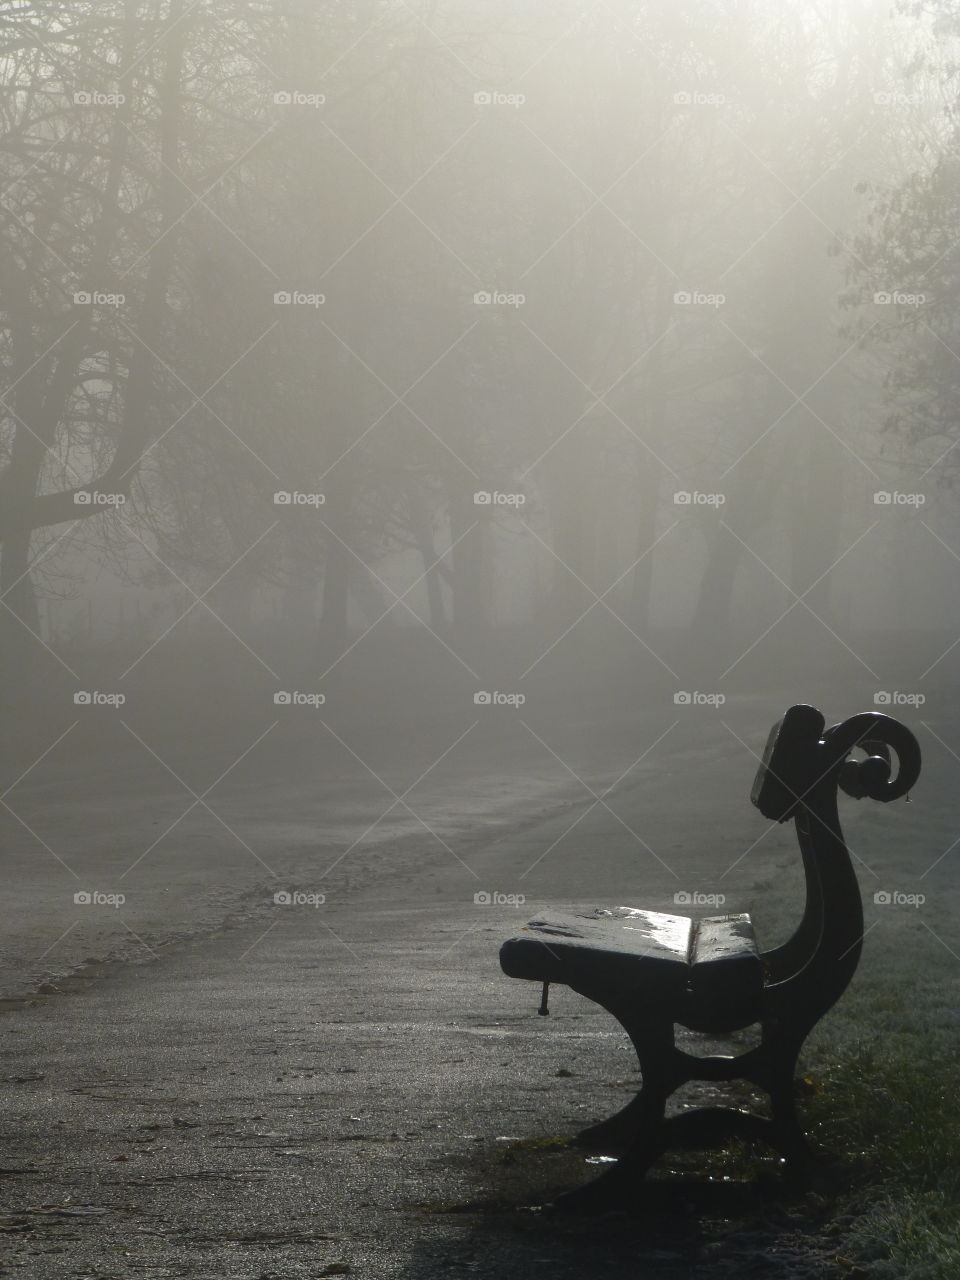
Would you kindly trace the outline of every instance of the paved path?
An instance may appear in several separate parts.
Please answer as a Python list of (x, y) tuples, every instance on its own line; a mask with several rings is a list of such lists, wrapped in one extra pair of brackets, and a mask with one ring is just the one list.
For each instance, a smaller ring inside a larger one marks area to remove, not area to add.
[[(742, 1206), (718, 1205), (695, 1217), (683, 1195), (639, 1221), (559, 1222), (508, 1205), (539, 1200), (591, 1173), (580, 1153), (528, 1140), (569, 1134), (618, 1108), (636, 1083), (633, 1054), (608, 1016), (565, 990), (555, 990), (551, 1020), (536, 1017), (539, 990), (501, 976), (496, 949), (542, 893), (555, 901), (591, 890), (602, 901), (614, 881), (648, 885), (644, 905), (665, 905), (676, 880), (629, 833), (642, 821), (651, 847), (667, 850), (671, 803), (647, 784), (614, 798), (626, 827), (601, 808), (571, 807), (473, 848), (469, 860), (487, 890), (529, 888), (527, 909), (474, 904), (475, 880), (450, 858), (435, 858), (416, 872), (385, 849), (363, 888), (321, 907), (266, 907), (239, 925), (174, 946), (146, 964), (89, 969), (0, 1018), (0, 1073), (4, 1081), (0, 1274), (36, 1278), (188, 1277), (192, 1280), (288, 1280), (338, 1274), (423, 1280), (437, 1276), (544, 1277), (821, 1276), (821, 1259), (788, 1206), (761, 1211), (752, 1192), (750, 1230), (736, 1228)], [(756, 825), (742, 796), (720, 796), (742, 816), (723, 842), (745, 848)], [(764, 867), (789, 845), (789, 833), (777, 832)], [(605, 875), (582, 854), (603, 842)], [(756, 880), (756, 865), (736, 883), (744, 894)], [(694, 888), (703, 863), (683, 861)], [(522, 874), (538, 857), (541, 876)]]

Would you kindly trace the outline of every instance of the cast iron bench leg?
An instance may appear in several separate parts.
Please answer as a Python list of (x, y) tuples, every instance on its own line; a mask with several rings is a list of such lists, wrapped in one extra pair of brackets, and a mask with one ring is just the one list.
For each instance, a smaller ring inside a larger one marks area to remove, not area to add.
[(629, 1210), (637, 1204), (642, 1195), (646, 1176), (652, 1165), (668, 1150), (719, 1147), (734, 1138), (769, 1144), (779, 1151), (795, 1166), (806, 1153), (806, 1142), (791, 1106), (791, 1123), (786, 1132), (779, 1118), (771, 1119), (726, 1107), (701, 1108), (663, 1120), (636, 1139), (622, 1154), (615, 1165), (585, 1186), (560, 1195), (552, 1204), (556, 1211), (571, 1214), (591, 1214), (608, 1211)]
[(677, 1084), (670, 1066), (675, 1044), (673, 1021), (652, 1025), (644, 1022), (642, 1031), (633, 1018), (614, 1013), (625, 1029), (637, 1053), (642, 1081), (640, 1090), (620, 1111), (607, 1119), (582, 1131), (574, 1140), (574, 1144), (589, 1150), (613, 1155), (626, 1151), (645, 1134), (655, 1132), (663, 1123), (667, 1099)]
[(709, 1070), (714, 1061), (704, 1059), (700, 1076), (696, 1058), (675, 1051), (674, 1024), (658, 1024), (655, 1029), (631, 1029), (621, 1017), (640, 1058), (643, 1086), (635, 1098), (615, 1116), (582, 1132), (574, 1142), (580, 1147), (619, 1156), (618, 1162), (590, 1184), (558, 1197), (554, 1208), (567, 1213), (589, 1213), (628, 1208), (635, 1204), (650, 1167), (669, 1149), (718, 1146), (732, 1137), (768, 1144), (785, 1157), (794, 1172), (805, 1167), (811, 1151), (794, 1106), (794, 1075), (803, 1037), (777, 1036), (765, 1027), (765, 1042), (750, 1056), (755, 1066), (749, 1077), (771, 1097), (771, 1119), (727, 1107), (704, 1107), (666, 1119), (665, 1110), (670, 1093), (689, 1080), (739, 1078), (731, 1060), (729, 1076)]
[(770, 1097), (773, 1123), (771, 1141), (792, 1164), (803, 1164), (813, 1153), (796, 1111), (795, 1098), (796, 1066), (803, 1040), (775, 1047), (772, 1056), (769, 1078), (765, 1085)]

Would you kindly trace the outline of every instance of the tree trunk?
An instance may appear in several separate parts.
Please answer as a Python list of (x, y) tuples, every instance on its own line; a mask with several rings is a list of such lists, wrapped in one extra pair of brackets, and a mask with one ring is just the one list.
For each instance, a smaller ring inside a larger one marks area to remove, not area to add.
[(594, 599), (587, 587), (596, 589), (597, 515), (596, 493), (598, 460), (594, 433), (597, 427), (587, 416), (551, 452), (545, 461), (547, 504), (551, 530), (551, 544), (554, 552), (549, 610), (555, 621), (570, 621), (588, 608)]
[(347, 647), (349, 631), (348, 613), (353, 556), (350, 551), (350, 526), (352, 487), (347, 481), (345, 468), (341, 468), (337, 481), (326, 505), (326, 522), (332, 531), (327, 543), (322, 590), (319, 632), (321, 662), (327, 664), (337, 660)]
[(658, 263), (655, 276), (654, 312), (651, 341), (654, 345), (647, 355), (644, 394), (646, 406), (641, 437), (649, 446), (649, 450), (638, 443), (636, 447), (640, 480), (638, 487), (639, 517), (636, 547), (637, 555), (642, 557), (634, 567), (631, 585), (631, 617), (637, 629), (648, 629), (650, 621), (654, 557), (651, 548), (656, 538), (657, 511), (662, 469), (655, 455), (659, 453), (666, 413), (666, 401), (663, 375), (664, 357), (662, 337), (668, 325), (668, 293), (670, 286), (665, 268)]
[(452, 627), (459, 636), (474, 641), (487, 622), (482, 585), (482, 565), (484, 533), (481, 513), (484, 509), (474, 505), (473, 492), (458, 479), (447, 485), (452, 551)]
[[(765, 442), (761, 441), (736, 464), (705, 563), (691, 626), (694, 637), (707, 635), (719, 640), (726, 636), (730, 628), (735, 580), (745, 550), (738, 538), (751, 545), (751, 537), (770, 515), (774, 494), (773, 467), (764, 476), (763, 453)], [(751, 374), (744, 376), (743, 410), (745, 419), (752, 420), (758, 435), (776, 416), (775, 406), (777, 385), (768, 374), (765, 379), (765, 392), (760, 398), (760, 413), (754, 412)], [(730, 527), (720, 527), (719, 520)]]
[(413, 534), (423, 565), (431, 629), (441, 633), (446, 629), (447, 622), (440, 569), (428, 508), (415, 476), (411, 481), (408, 491), (408, 503)]

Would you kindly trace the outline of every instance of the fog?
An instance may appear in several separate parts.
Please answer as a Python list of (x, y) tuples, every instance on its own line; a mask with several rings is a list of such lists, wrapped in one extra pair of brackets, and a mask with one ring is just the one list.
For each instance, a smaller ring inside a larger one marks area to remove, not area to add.
[[(928, 424), (930, 401), (949, 394), (950, 370), (931, 319), (947, 309), (935, 203), (951, 161), (949, 40), (883, 5), (805, 6), (605, 6), (603, 13), (461, 6), (204, 5), (201, 12), (164, 15), (161, 6), (10, 5), (6, 74), (5, 583), (14, 660), (58, 677), (63, 654), (120, 647), (135, 657), (161, 636), (223, 650), (290, 645), (317, 682), (365, 630), (414, 630), (431, 661), (498, 660), (521, 635), (532, 661), (567, 628), (615, 619), (638, 634), (636, 665), (682, 636), (703, 675), (770, 626), (766, 655), (805, 617), (825, 665), (850, 657), (831, 630), (855, 635), (869, 665), (869, 636), (952, 630), (949, 482), (953, 463), (949, 418)], [(208, 623), (225, 614), (238, 639)]]
[[(6, 817), (23, 866), (23, 911), (57, 953), (61, 923), (43, 934), (45, 911), (91, 878), (137, 880), (161, 930), (180, 919), (155, 905), (159, 885), (179, 901), (179, 873), (164, 866), (204, 816), (218, 830), (205, 872), (191, 853), (191, 893), (220, 894), (226, 857), (231, 888), (249, 887), (292, 848), (304, 854), (345, 839), (333, 802), (342, 786), (360, 786), (346, 844), (375, 842), (380, 805), (362, 788), (388, 776), (395, 796), (442, 756), (434, 814), (449, 819), (502, 775), (504, 806), (623, 770), (668, 729), (670, 749), (712, 736), (751, 763), (735, 735), (759, 744), (780, 702), (820, 699), (840, 712), (943, 699), (958, 653), (956, 463), (954, 19), (949, 5), (920, 16), (881, 5), (606, 5), (176, 4), (10, 4), (4, 9), (2, 558)], [(256, 836), (202, 807), (174, 827), (165, 787), (196, 796), (221, 776), (242, 791)], [(112, 850), (107, 835), (135, 793), (138, 821)], [(396, 805), (435, 853), (434, 835)], [(18, 950), (12, 977), (36, 966)]]
[[(294, 889), (349, 907), (352, 892), (380, 893), (383, 909), (429, 902), (428, 936), (481, 892), (522, 893), (530, 904), (640, 898), (668, 907), (678, 889), (724, 886), (739, 911), (771, 861), (750, 845), (748, 788), (769, 727), (790, 703), (813, 702), (833, 721), (881, 709), (928, 733), (930, 797), (951, 794), (960, 604), (957, 90), (957, 6), (745, 0), (576, 3), (336, 0), (5, 0), (0, 5), (0, 226), (0, 612), (3, 808), (9, 887), (0, 987), (13, 1000), (95, 963), (145, 964), (216, 928), (270, 923)], [(570, 808), (570, 826), (521, 841), (528, 825)], [(786, 857), (783, 883), (799, 889), (799, 864)], [(494, 965), (500, 926), (484, 942)]]

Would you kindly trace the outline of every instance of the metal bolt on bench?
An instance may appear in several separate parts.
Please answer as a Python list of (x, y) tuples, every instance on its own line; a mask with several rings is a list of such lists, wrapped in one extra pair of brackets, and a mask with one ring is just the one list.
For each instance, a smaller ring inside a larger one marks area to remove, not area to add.
[[(587, 1213), (629, 1203), (652, 1164), (670, 1147), (717, 1145), (734, 1135), (767, 1141), (792, 1164), (802, 1162), (810, 1151), (794, 1107), (794, 1078), (798, 1054), (809, 1032), (845, 991), (857, 967), (862, 946), (863, 916), (859, 887), (839, 823), (837, 788), (851, 797), (890, 801), (907, 794), (920, 774), (920, 749), (912, 733), (895, 719), (878, 713), (860, 713), (826, 730), (824, 716), (812, 705), (792, 706), (771, 731), (750, 797), (765, 818), (781, 822), (794, 818), (806, 882), (806, 906), (798, 929), (784, 945), (761, 953), (749, 914), (724, 915), (699, 920), (629, 907), (568, 916), (540, 915), (500, 948), (501, 966), (506, 975), (545, 984), (540, 1013), (546, 1013), (546, 984), (562, 983), (602, 1006), (619, 1020), (637, 1051), (643, 1087), (623, 1111), (578, 1135), (579, 1145), (618, 1156), (618, 1162), (591, 1184), (560, 1197), (556, 1206)], [(771, 1118), (732, 1108), (699, 1108), (665, 1120), (666, 1099), (689, 1080), (720, 1082), (747, 1080), (770, 1095)], [(674, 1024), (702, 1033), (725, 1033), (760, 1024), (759, 1045), (737, 1056), (693, 1056), (675, 1046)], [(867, 753), (860, 761), (849, 758), (856, 748)], [(897, 757), (897, 774), (892, 778), (891, 749)]]

